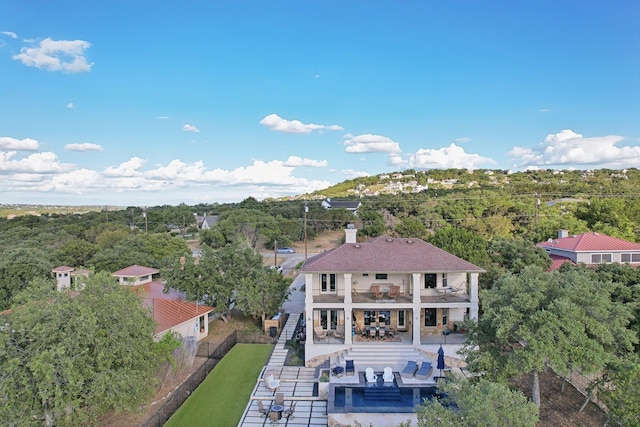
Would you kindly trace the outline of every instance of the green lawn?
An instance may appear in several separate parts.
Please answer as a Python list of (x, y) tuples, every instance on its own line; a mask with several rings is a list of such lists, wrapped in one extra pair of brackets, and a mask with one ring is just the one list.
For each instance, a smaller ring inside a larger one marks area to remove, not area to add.
[(259, 375), (269, 356), (273, 346), (262, 344), (236, 344), (233, 348), (221, 361), (165, 425), (169, 427), (196, 426), (236, 426), (240, 420)]

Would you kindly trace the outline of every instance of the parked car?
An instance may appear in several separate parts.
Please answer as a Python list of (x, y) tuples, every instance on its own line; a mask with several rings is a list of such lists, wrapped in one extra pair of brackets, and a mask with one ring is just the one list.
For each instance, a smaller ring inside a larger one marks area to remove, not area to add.
[(278, 248), (276, 251), (281, 254), (290, 254), (295, 253), (295, 250), (293, 248), (287, 247), (281, 247), (283, 248)]

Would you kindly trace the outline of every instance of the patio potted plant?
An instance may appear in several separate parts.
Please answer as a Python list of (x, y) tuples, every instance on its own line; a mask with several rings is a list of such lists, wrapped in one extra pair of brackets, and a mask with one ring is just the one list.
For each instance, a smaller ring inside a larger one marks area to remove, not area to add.
[(318, 396), (323, 399), (327, 399), (329, 390), (330, 373), (328, 369), (323, 369), (318, 379)]

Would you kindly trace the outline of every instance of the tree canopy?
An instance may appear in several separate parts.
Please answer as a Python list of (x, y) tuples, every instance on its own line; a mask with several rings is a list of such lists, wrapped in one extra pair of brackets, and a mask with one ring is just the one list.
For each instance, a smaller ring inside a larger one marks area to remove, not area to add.
[(117, 284), (110, 275), (103, 273), (87, 279), (84, 289), (71, 293), (52, 291), (42, 295), (42, 299), (28, 301), (13, 308), (2, 320), (5, 325), (0, 331), (0, 381), (3, 397), (0, 406), (0, 418), (10, 425), (86, 425), (95, 423), (98, 416), (110, 410), (120, 411), (133, 409), (150, 396), (154, 386), (153, 374), (160, 361), (168, 356), (161, 353), (159, 345), (153, 341), (154, 321), (135, 294), (128, 289)]
[(562, 375), (567, 375), (574, 369), (586, 374), (598, 372), (633, 350), (633, 344), (637, 342), (636, 334), (627, 328), (632, 315), (628, 306), (613, 300), (611, 296), (618, 285), (600, 281), (593, 272), (581, 268), (566, 272), (545, 272), (538, 267), (527, 267), (519, 275), (507, 274), (500, 278), (491, 290), (484, 290), (480, 293), (484, 312), (471, 331), (464, 350), (470, 369), (486, 374), (489, 378), (500, 379), (528, 373), (532, 374), (532, 392), (534, 403), (540, 404), (538, 373), (549, 366)]
[(418, 417), (418, 427), (444, 426), (455, 427), (475, 426), (518, 427), (536, 427), (538, 420), (538, 408), (520, 391), (509, 389), (506, 385), (481, 379), (474, 382), (462, 379), (452, 382), (446, 381), (438, 382), (438, 390), (446, 396), (442, 399), (452, 405), (453, 409), (442, 405), (438, 399), (427, 400), (416, 409)]

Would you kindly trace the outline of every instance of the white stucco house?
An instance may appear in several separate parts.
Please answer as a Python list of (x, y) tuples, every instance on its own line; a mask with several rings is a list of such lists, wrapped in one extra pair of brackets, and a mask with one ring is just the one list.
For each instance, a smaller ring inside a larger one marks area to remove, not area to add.
[(569, 234), (569, 230), (559, 230), (557, 238), (549, 239), (536, 245), (546, 251), (552, 259), (552, 264), (549, 270), (555, 270), (566, 262), (577, 264), (593, 265), (614, 263), (640, 265), (640, 244), (613, 237), (595, 232), (590, 232), (573, 235)]
[(344, 244), (332, 250), (326, 251), (306, 260), (301, 270), (305, 280), (305, 315), (306, 327), (305, 364), (315, 367), (331, 355), (357, 350), (366, 353), (382, 346), (392, 353), (395, 345), (400, 353), (411, 349), (433, 353), (436, 348), (433, 343), (444, 344), (448, 355), (454, 356), (459, 346), (448, 348), (442, 336), (458, 330), (458, 322), (467, 318), (478, 319), (478, 276), (485, 270), (420, 239), (383, 236), (364, 242), (357, 242), (356, 229), (348, 227)]

